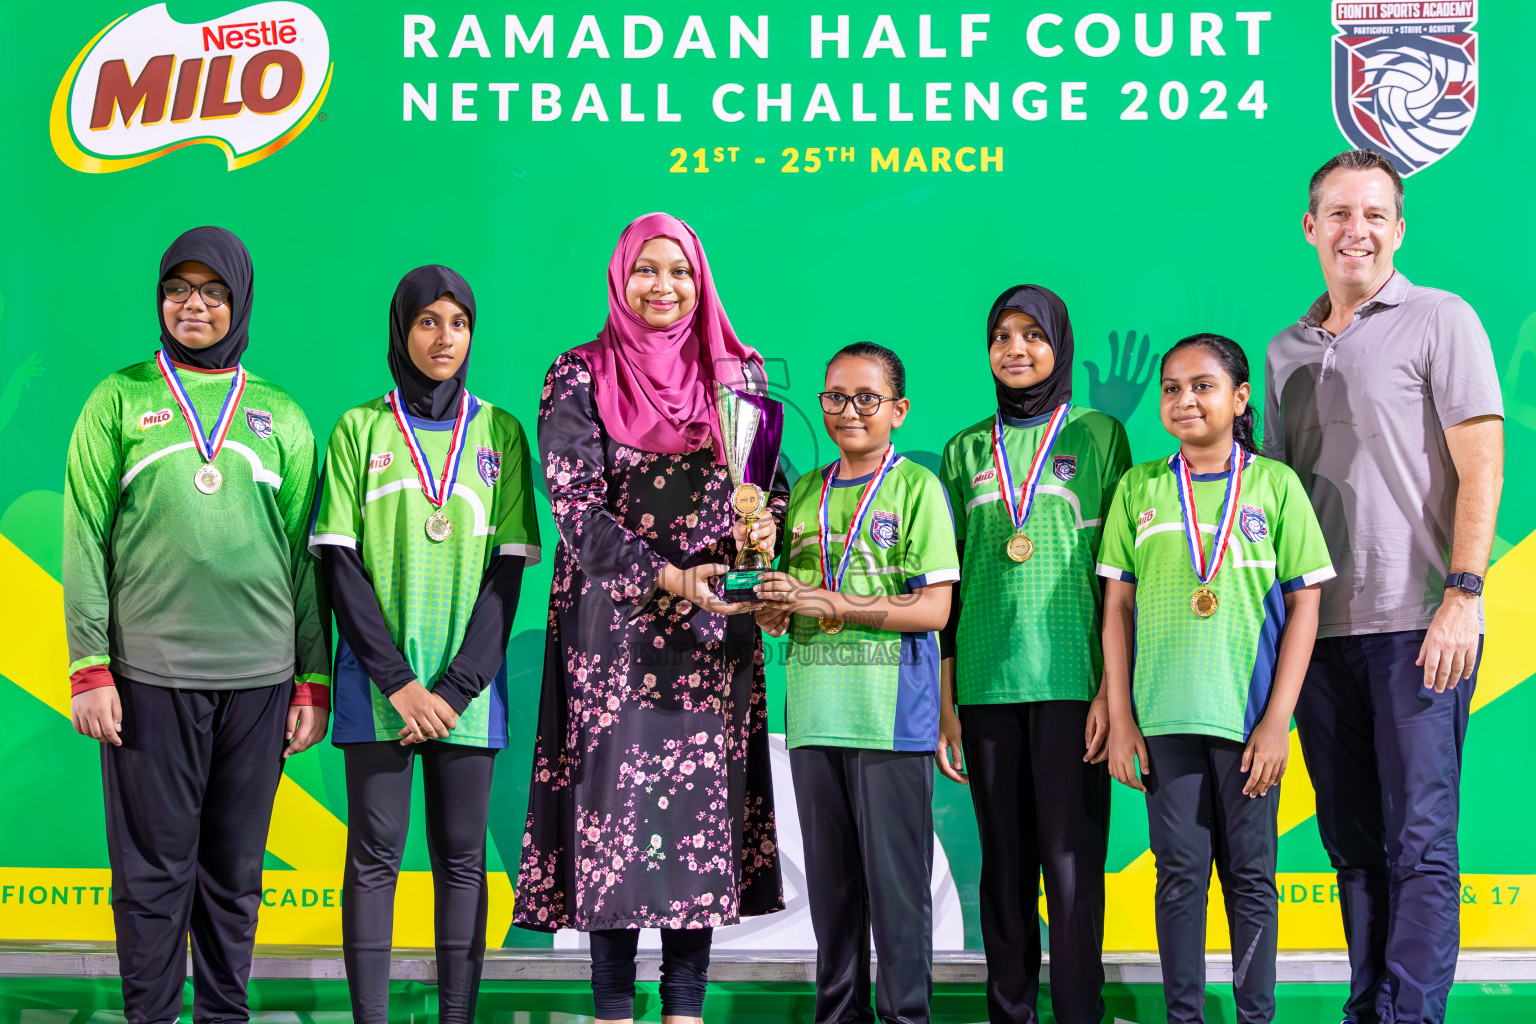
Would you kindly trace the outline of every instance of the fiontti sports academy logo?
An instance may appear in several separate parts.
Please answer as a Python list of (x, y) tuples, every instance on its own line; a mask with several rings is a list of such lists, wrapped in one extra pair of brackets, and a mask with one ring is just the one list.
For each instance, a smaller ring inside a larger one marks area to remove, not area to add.
[(57, 89), (50, 117), (50, 133), (56, 153), (70, 167), (92, 174), (129, 169), (193, 144), (210, 144), (224, 150), (230, 171), (253, 164), (287, 145), (312, 122), (328, 90), (332, 71), (328, 38), (321, 20), (305, 6), (286, 0), (273, 0), (204, 22), (185, 24), (172, 19), (164, 3), (151, 6), (112, 22), (87, 44), (71, 64)]
[(1269, 533), (1266, 514), (1262, 507), (1243, 504), (1240, 509), (1239, 520), (1241, 531), (1248, 540), (1253, 543), (1259, 543), (1268, 537)]
[(501, 453), (485, 446), (477, 446), (477, 467), (480, 475), (488, 487), (494, 486), (499, 478), (502, 459)]
[(1404, 177), (1446, 156), (1466, 135), (1475, 117), (1477, 76), (1476, 0), (1412, 0), (1408, 2), (1338, 2), (1330, 3), (1335, 27), (1333, 70), (1334, 113), (1342, 133), (1357, 147), (1385, 154)]

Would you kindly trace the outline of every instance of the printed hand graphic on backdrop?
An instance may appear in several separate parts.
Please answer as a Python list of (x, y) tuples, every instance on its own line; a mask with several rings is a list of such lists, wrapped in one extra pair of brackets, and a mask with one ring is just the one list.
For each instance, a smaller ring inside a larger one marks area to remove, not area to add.
[(1536, 311), (1523, 322), (1518, 334), (1514, 348), (1501, 375), (1508, 420), (1506, 426), (1514, 424), (1536, 432)]
[(26, 392), (30, 389), (32, 381), (44, 373), (43, 361), (39, 353), (33, 352), (15, 368), (0, 395), (0, 429), (4, 428), (16, 413)]
[(1137, 331), (1127, 331), (1123, 351), (1119, 344), (1118, 332), (1109, 332), (1110, 360), (1109, 373), (1101, 377), (1097, 363), (1084, 362), (1090, 374), (1089, 405), (1114, 417), (1125, 423), (1134, 412), (1153, 375), (1153, 367), (1161, 353), (1149, 353), (1150, 337), (1143, 334), (1137, 347)]

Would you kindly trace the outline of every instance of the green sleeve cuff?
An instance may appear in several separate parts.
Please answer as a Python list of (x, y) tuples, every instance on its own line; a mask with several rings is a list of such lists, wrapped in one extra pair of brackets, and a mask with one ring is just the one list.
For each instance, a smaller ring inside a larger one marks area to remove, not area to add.
[(70, 664), (66, 674), (72, 676), (80, 670), (91, 667), (108, 665), (111, 660), (109, 656), (92, 656), (79, 659)]
[(301, 685), (316, 685), (329, 687), (331, 683), (331, 678), (328, 674), (322, 673), (302, 673), (295, 676), (295, 683)]

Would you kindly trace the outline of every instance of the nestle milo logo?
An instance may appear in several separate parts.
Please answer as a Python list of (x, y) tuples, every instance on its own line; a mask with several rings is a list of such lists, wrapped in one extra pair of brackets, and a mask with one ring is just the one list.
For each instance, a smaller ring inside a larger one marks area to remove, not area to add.
[(316, 14), (292, 0), (270, 0), (203, 23), (184, 24), (173, 19), (162, 2), (112, 22), (84, 47), (64, 76), (55, 95), (50, 122), (53, 145), (62, 161), (80, 171), (99, 173), (129, 169), (191, 144), (212, 144), (224, 150), (231, 171), (274, 154), (309, 126), (328, 90), (332, 70), (327, 32)]

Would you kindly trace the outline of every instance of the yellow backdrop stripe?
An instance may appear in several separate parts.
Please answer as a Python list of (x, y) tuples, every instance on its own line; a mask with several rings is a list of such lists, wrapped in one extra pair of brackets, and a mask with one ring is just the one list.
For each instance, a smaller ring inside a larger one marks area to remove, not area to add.
[[(0, 578), (11, 580), (11, 586), (0, 589), (0, 617), (23, 642), (0, 646), (0, 673), (60, 714), (70, 716), (69, 690), (60, 667), (69, 664), (62, 617), (62, 585), (0, 534)], [(1532, 534), (1504, 555), (1490, 572), (1485, 605), (1488, 636), (1472, 710), (1479, 710), (1536, 673), (1536, 651), (1519, 641), (1536, 633), (1536, 608), (1519, 599), (1536, 579), (1536, 534)], [(344, 860), (346, 826), (300, 785), (285, 775), (279, 787), (267, 849), (296, 869), (296, 878), (326, 872)], [(1106, 937), (1106, 948), (1151, 948), (1151, 876), (1156, 863), (1149, 849), (1109, 879), (1108, 901), (1116, 935)], [(1315, 814), (1315, 797), (1294, 729), (1291, 734), (1291, 762), (1282, 791), (1279, 820), (1281, 834), (1301, 824)], [(1336, 910), (1330, 906), (1305, 915), (1309, 927), (1285, 937), (1287, 948), (1310, 948), (1341, 943)], [(431, 899), (398, 901), (396, 940), (399, 945), (429, 944)], [(492, 876), (492, 911), (487, 929), (488, 940), (498, 944), (510, 923), (512, 892), (504, 872)], [(282, 914), (263, 915), (262, 941), (299, 941), (309, 926)], [(1286, 875), (1281, 878), (1283, 885), (1332, 885), (1332, 875)], [(1219, 892), (1213, 892), (1211, 936), (1213, 947), (1222, 933)], [(402, 877), (401, 892), (430, 885), (430, 874), (411, 872)]]

